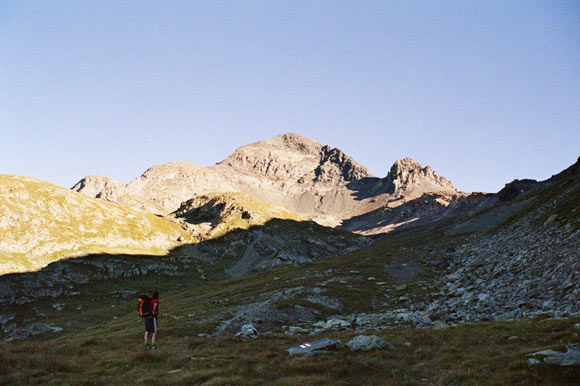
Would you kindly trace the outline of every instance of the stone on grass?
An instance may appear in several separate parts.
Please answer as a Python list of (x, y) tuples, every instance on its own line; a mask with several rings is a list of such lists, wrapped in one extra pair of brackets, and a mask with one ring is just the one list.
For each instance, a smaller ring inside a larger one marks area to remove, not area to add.
[(287, 329), (289, 330), (284, 333), (287, 335), (292, 336), (296, 334), (307, 333), (310, 331), (306, 329), (301, 327), (296, 326), (292, 326)]
[(361, 335), (356, 337), (349, 341), (346, 345), (350, 350), (355, 351), (368, 351), (370, 350), (387, 348), (392, 351), (394, 348), (391, 344), (386, 342), (381, 338), (377, 336), (373, 335)]
[(320, 321), (313, 324), (314, 327), (318, 327), (322, 329), (333, 329), (337, 330), (342, 329), (346, 329), (351, 327), (351, 322), (346, 320), (340, 319), (329, 319), (328, 321), (324, 322), (325, 321)]
[(562, 366), (580, 366), (580, 344), (567, 345), (567, 351), (563, 353), (551, 350), (544, 350), (529, 354), (526, 356), (537, 357), (543, 357), (543, 360), (538, 360), (534, 358), (528, 360), (528, 364), (532, 365), (541, 364), (553, 365)]
[(317, 341), (304, 343), (298, 346), (290, 348), (286, 351), (291, 355), (304, 355), (309, 356), (329, 353), (335, 350), (341, 346), (341, 342), (338, 340), (333, 340), (325, 338)]
[(241, 331), (234, 336), (235, 338), (239, 338), (254, 339), (259, 335), (258, 331), (253, 324), (250, 323), (242, 326)]

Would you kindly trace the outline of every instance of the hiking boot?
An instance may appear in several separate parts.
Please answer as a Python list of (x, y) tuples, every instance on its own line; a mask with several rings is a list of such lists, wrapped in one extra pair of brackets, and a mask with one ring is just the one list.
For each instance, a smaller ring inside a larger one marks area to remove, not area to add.
[(147, 348), (145, 349), (151, 348), (151, 344), (149, 343), (145, 343), (144, 347)]
[(156, 350), (154, 349), (158, 349), (157, 344), (152, 344), (150, 347), (150, 348)]

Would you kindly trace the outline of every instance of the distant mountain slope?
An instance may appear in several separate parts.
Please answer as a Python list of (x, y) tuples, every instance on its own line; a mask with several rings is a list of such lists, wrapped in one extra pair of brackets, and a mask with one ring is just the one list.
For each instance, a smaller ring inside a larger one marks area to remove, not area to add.
[(204, 194), (214, 192), (221, 192), (238, 190), (238, 186), (230, 182), (220, 174), (211, 169), (187, 162), (171, 162), (150, 167), (142, 175), (126, 185), (118, 183), (114, 180), (98, 176), (87, 176), (77, 183), (72, 189), (90, 196), (148, 211), (157, 214), (166, 215), (176, 210), (182, 202), (198, 194)]
[[(178, 209), (181, 203), (196, 196), (211, 193), (240, 192), (248, 193), (264, 203), (281, 207), (326, 226), (337, 226), (347, 219), (377, 210), (382, 207), (396, 205), (415, 199), (426, 193), (442, 193), (452, 196), (461, 195), (447, 179), (439, 176), (429, 167), (424, 167), (409, 158), (396, 161), (384, 179), (373, 177), (369, 171), (339, 149), (328, 146), (297, 134), (289, 133), (241, 147), (220, 163), (210, 167), (203, 167), (185, 162), (169, 163), (152, 167), (140, 177), (125, 185), (100, 177), (89, 176), (80, 181), (72, 189), (91, 196), (147, 210), (159, 214), (166, 215)], [(359, 231), (355, 226), (349, 230)]]
[(21, 272), (39, 269), (54, 261), (68, 257), (85, 255), (90, 253), (165, 254), (167, 250), (180, 244), (177, 239), (187, 240), (190, 236), (176, 223), (149, 213), (137, 211), (131, 208), (92, 198), (33, 178), (0, 174), (0, 275), (13, 272)]
[[(470, 322), (483, 320), (520, 318), (531, 312), (551, 312), (555, 310), (566, 313), (577, 313), (580, 305), (578, 296), (580, 289), (580, 158), (576, 163), (562, 172), (545, 181), (536, 184), (536, 189), (530, 190), (511, 202), (503, 202), (475, 214), (466, 223), (457, 225), (464, 231), (485, 231), (471, 234), (454, 251), (454, 271), (441, 279), (442, 296), (428, 307), (434, 319), (438, 318), (447, 323)], [(525, 185), (530, 185), (532, 181), (526, 181)]]

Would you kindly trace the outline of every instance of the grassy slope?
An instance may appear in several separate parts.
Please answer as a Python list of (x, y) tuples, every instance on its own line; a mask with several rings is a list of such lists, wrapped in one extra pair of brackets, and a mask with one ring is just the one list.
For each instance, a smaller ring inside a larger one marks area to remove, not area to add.
[(185, 313), (194, 312), (203, 304), (217, 304), (227, 296), (235, 301), (234, 295), (242, 290), (251, 291), (251, 287), (235, 283), (223, 284), (162, 299), (163, 315), (161, 319), (160, 351), (146, 351), (141, 347), (142, 323), (132, 312), (113, 321), (110, 309), (100, 312), (103, 322), (94, 328), (75, 331), (54, 339), (30, 341), (0, 345), (0, 384), (44, 384), (48, 385), (75, 384), (97, 385), (150, 384), (260, 385), (264, 384), (293, 385), (341, 384), (392, 385), (444, 384), (449, 385), (479, 384), (496, 385), (573, 384), (580, 379), (580, 369), (529, 368), (525, 362), (525, 354), (545, 348), (563, 349), (563, 345), (579, 341), (574, 335), (573, 323), (578, 320), (550, 320), (466, 325), (438, 330), (405, 330), (373, 333), (394, 344), (396, 350), (364, 353), (349, 353), (345, 349), (333, 354), (311, 358), (289, 357), (284, 350), (304, 342), (326, 337), (349, 341), (353, 333), (330, 333), (315, 337), (302, 336), (288, 337), (281, 334), (265, 334), (255, 341), (245, 342), (226, 337), (216, 338), (199, 338), (196, 334), (209, 326), (187, 325)]
[(40, 269), (53, 261), (72, 256), (86, 255), (90, 253), (165, 254), (167, 250), (177, 245), (177, 237), (188, 237), (178, 224), (156, 216), (136, 211), (126, 207), (99, 200), (32, 178), (7, 175), (0, 175), (0, 254), (0, 274)]
[[(442, 384), (448, 385), (481, 384), (496, 385), (575, 384), (580, 377), (579, 369), (528, 368), (524, 354), (546, 348), (562, 349), (564, 345), (579, 341), (572, 326), (578, 320), (555, 320), (465, 325), (439, 330), (403, 330), (374, 333), (395, 345), (395, 350), (353, 354), (343, 349), (336, 353), (312, 358), (289, 357), (284, 349), (304, 342), (327, 337), (348, 341), (354, 335), (348, 332), (324, 334), (314, 337), (304, 336), (288, 337), (280, 333), (263, 334), (258, 340), (248, 342), (236, 341), (229, 337), (199, 338), (197, 333), (212, 333), (218, 321), (198, 322), (188, 315), (214, 316), (226, 305), (245, 304), (261, 292), (298, 286), (312, 286), (329, 277), (351, 275), (360, 278), (348, 283), (354, 285), (347, 292), (343, 286), (326, 285), (328, 289), (344, 303), (346, 310), (373, 311), (369, 299), (381, 293), (375, 281), (367, 281), (368, 274), (389, 281), (388, 272), (381, 278), (381, 267), (388, 263), (404, 262), (423, 264), (428, 248), (454, 244), (455, 239), (438, 239), (436, 235), (402, 235), (385, 239), (367, 248), (339, 258), (318, 261), (301, 268), (282, 266), (239, 279), (205, 284), (193, 280), (190, 289), (162, 297), (161, 348), (158, 352), (146, 351), (141, 347), (142, 323), (135, 314), (133, 301), (115, 300), (115, 308), (95, 309), (85, 315), (90, 329), (77, 324), (66, 329), (66, 334), (47, 340), (31, 340), (0, 345), (0, 384), (85, 384), (90, 385), (129, 384), (281, 385), (328, 384), (407, 385)], [(55, 313), (47, 318), (52, 324), (61, 325), (75, 313), (73, 304), (62, 313)], [(408, 284), (410, 295), (425, 296), (421, 291), (432, 275), (427, 275)], [(166, 285), (164, 295), (170, 290), (171, 279), (149, 275), (146, 279), (149, 285), (161, 286)], [(143, 279), (132, 279), (134, 283), (123, 284), (144, 287)], [(332, 310), (322, 310), (324, 315), (332, 315)], [(445, 260), (446, 255), (436, 257)]]

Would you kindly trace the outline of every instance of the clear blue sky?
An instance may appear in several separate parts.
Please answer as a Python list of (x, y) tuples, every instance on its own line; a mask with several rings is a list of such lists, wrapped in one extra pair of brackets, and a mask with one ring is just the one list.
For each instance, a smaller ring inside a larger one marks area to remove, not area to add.
[(464, 191), (496, 191), (513, 178), (545, 179), (575, 162), (580, 154), (580, 2), (574, 1), (228, 1), (4, 1), (0, 3), (0, 173), (29, 175), (69, 187), (87, 174), (107, 175), (128, 183), (148, 167), (166, 161), (183, 160), (209, 166), (222, 160), (238, 146), (286, 132), (296, 132), (344, 150), (378, 176), (384, 176), (393, 161), (406, 155), (431, 166)]

